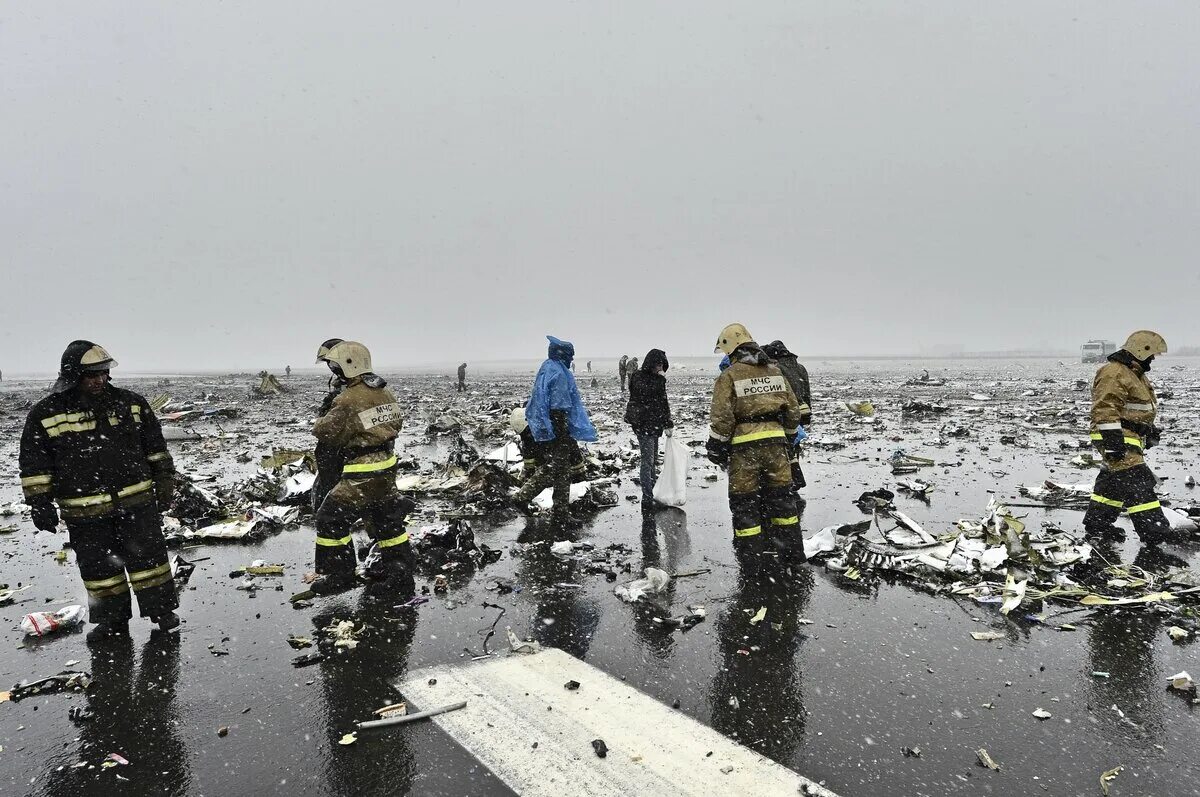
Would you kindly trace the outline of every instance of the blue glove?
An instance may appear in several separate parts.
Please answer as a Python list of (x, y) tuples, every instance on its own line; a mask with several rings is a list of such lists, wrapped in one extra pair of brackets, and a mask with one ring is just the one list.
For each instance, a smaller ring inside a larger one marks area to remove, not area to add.
[(801, 441), (805, 440), (808, 436), (806, 431), (802, 426), (797, 428), (797, 432), (793, 441), (793, 445), (799, 445)]

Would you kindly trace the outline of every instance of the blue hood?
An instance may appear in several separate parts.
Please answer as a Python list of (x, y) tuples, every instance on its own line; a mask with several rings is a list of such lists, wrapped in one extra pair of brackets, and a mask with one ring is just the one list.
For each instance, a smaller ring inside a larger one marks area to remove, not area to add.
[(547, 338), (549, 342), (548, 351), (548, 355), (549, 359), (561, 362), (569, 366), (575, 355), (575, 349), (572, 343), (548, 335)]
[(565, 410), (568, 414), (568, 431), (575, 441), (592, 442), (597, 441), (597, 434), (584, 407), (574, 378), (569, 369), (569, 365), (574, 355), (574, 346), (570, 343), (547, 335), (549, 342), (549, 357), (541, 366), (536, 376), (531, 395), (525, 410), (525, 417), (535, 441), (544, 442), (554, 440), (555, 436), (550, 416), (551, 410)]

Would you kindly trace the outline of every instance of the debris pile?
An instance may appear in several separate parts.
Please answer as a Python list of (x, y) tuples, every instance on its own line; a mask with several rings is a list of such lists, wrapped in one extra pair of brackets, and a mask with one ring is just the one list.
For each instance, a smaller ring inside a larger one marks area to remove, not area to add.
[(1136, 564), (1125, 566), (1108, 564), (1079, 533), (1067, 531), (1047, 522), (1032, 530), (992, 495), (982, 518), (957, 520), (952, 530), (934, 535), (888, 502), (889, 491), (880, 490), (862, 495), (857, 504), (874, 516), (870, 522), (826, 528), (804, 541), (807, 555), (848, 581), (862, 583), (882, 577), (901, 577), (932, 591), (971, 598), (978, 604), (993, 604), (1006, 616), (1023, 606), (1025, 619), (1040, 620), (1040, 606), (1049, 601), (1087, 607), (1153, 607), (1182, 624), (1182, 604), (1200, 604), (1200, 581), (1187, 566), (1156, 570)]

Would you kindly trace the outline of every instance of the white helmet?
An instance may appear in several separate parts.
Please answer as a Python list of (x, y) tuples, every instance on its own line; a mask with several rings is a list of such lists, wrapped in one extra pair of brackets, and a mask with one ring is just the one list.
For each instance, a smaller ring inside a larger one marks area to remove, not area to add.
[(523, 407), (516, 407), (510, 412), (508, 420), (509, 426), (515, 433), (519, 434), (523, 433), (528, 426), (525, 416), (525, 411)]
[(326, 359), (331, 365), (335, 365), (343, 378), (350, 379), (373, 371), (370, 352), (363, 344), (355, 341), (342, 341), (329, 349), (326, 355)]

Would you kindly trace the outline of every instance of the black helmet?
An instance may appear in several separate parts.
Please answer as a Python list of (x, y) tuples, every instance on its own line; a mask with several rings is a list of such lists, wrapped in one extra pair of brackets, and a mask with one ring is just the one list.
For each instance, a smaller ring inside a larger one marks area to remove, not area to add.
[(763, 347), (763, 351), (773, 360), (778, 360), (787, 357), (794, 357), (795, 355), (789, 351), (785, 344), (781, 340), (776, 340)]
[(76, 388), (83, 374), (89, 372), (107, 371), (118, 364), (103, 347), (86, 340), (75, 340), (68, 345), (61, 358), (58, 378), (51, 390), (55, 393), (61, 393)]

